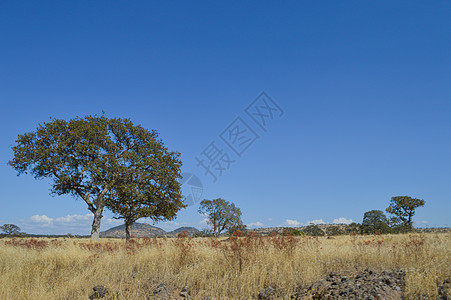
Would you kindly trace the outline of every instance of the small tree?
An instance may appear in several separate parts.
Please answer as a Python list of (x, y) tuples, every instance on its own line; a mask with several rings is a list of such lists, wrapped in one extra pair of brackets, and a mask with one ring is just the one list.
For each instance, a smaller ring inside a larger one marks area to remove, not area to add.
[(327, 227), (326, 228), (326, 234), (329, 236), (343, 235), (344, 233), (340, 225), (332, 225)]
[(239, 231), (244, 235), (248, 234), (247, 233), (247, 226), (240, 221), (240, 222), (234, 225), (235, 226), (230, 226), (227, 230), (227, 234), (230, 235), (231, 235), (235, 232)]
[(287, 235), (296, 236), (305, 236), (305, 233), (297, 229), (291, 228), (287, 228), (283, 230), (289, 234)]
[(10, 224), (5, 224), (1, 226), (0, 225), (0, 230), (2, 230), (6, 236), (16, 236), (20, 234), (20, 227), (16, 226), (18, 225)]
[(212, 227), (211, 230), (212, 234), (217, 237), (224, 231), (232, 232), (236, 230), (244, 230), (245, 226), (241, 219), (241, 210), (232, 203), (220, 198), (212, 200), (203, 200), (200, 204), (199, 213), (208, 215), (208, 219), (207, 223)]
[(318, 225), (311, 223), (306, 228), (305, 226), (304, 230), (303, 230), (305, 234), (311, 236), (324, 236), (325, 234), (325, 233)]
[(371, 234), (375, 234), (373, 233), (379, 232), (383, 234), (388, 233), (390, 233), (390, 229), (387, 217), (385, 215), (382, 211), (378, 210), (372, 210), (364, 213), (363, 221), (361, 227), (362, 233)]
[(361, 224), (353, 222), (352, 223), (348, 225), (345, 229), (346, 233), (352, 234), (356, 234), (360, 233), (361, 229)]
[(425, 201), (420, 199), (412, 198), (408, 196), (398, 196), (396, 197), (392, 197), (389, 207), (385, 210), (389, 213), (396, 216), (391, 221), (398, 227), (402, 227), (406, 231), (413, 231), (413, 223), (412, 219), (415, 214), (415, 209), (425, 205)]

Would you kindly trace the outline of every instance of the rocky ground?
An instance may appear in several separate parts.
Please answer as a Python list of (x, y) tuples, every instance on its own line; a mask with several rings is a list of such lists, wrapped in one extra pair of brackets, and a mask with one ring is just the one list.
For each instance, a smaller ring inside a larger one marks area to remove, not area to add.
[[(327, 278), (318, 281), (308, 286), (299, 286), (291, 298), (296, 300), (319, 299), (335, 299), (339, 300), (350, 299), (365, 299), (374, 300), (378, 299), (391, 300), (398, 300), (405, 299), (403, 291), (404, 289), (404, 280), (405, 272), (402, 270), (385, 271), (378, 273), (368, 269), (360, 273), (352, 273), (348, 272), (336, 273), (330, 273)], [(186, 286), (180, 289), (171, 288), (165, 283), (161, 283), (149, 295), (148, 299), (157, 299), (161, 300), (178, 299), (193, 299), (190, 288)], [(268, 286), (255, 296), (256, 299), (264, 300), (288, 298), (283, 292), (272, 286)], [(443, 283), (438, 285), (438, 300), (444, 300), (451, 299), (451, 282), (448, 278)], [(96, 286), (90, 299), (108, 298), (109, 293), (107, 288), (102, 286)], [(207, 296), (201, 300), (213, 300), (214, 298)]]
[(401, 270), (397, 270), (390, 272), (386, 272), (376, 273), (370, 270), (366, 270), (358, 274), (342, 274), (330, 273), (328, 278), (318, 281), (307, 287), (299, 286), (296, 294), (292, 296), (292, 299), (376, 299), (399, 300), (403, 299), (404, 277), (405, 273)]

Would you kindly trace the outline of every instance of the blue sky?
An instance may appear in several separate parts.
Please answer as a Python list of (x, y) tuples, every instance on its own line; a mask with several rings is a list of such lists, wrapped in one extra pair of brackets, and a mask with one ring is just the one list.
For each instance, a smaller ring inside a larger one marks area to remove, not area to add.
[[(128, 118), (146, 128), (158, 130), (166, 146), (182, 153), (183, 171), (195, 174), (203, 184), (203, 199), (225, 198), (242, 209), (244, 222), (252, 227), (301, 225), (311, 222), (361, 222), (364, 211), (375, 209), (385, 210), (392, 196), (408, 195), (426, 200), (425, 207), (417, 209), (416, 226), (450, 226), (451, 170), (451, 3), (447, 1), (346, 1), (224, 2), (76, 1), (3, 1), (0, 5), (0, 100), (2, 105), (0, 163), (1, 197), (0, 223), (15, 223), (28, 233), (89, 234), (92, 218), (83, 201), (67, 196), (49, 196), (50, 180), (36, 180), (30, 175), (16, 176), (16, 172), (5, 163), (12, 158), (12, 149), (17, 135), (31, 131), (50, 117), (66, 119), (105, 112), (107, 116)], [(212, 142), (234, 161), (215, 182), (195, 161)], [(221, 133), (234, 127), (237, 116), (259, 137), (238, 157), (221, 138)], [(272, 120), (268, 116), (265, 131), (244, 111), (264, 91), (284, 112), (275, 111)], [(180, 212), (176, 221), (156, 224), (168, 230), (181, 226), (204, 227), (206, 218), (197, 213), (198, 205), (193, 205)], [(121, 223), (107, 211), (102, 222), (102, 230)]]

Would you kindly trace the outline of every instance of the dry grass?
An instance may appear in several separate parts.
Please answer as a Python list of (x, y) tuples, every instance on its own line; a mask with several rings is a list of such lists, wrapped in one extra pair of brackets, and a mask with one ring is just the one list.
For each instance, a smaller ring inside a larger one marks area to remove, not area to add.
[(367, 268), (379, 271), (399, 268), (407, 270), (405, 292), (408, 299), (417, 299), (426, 294), (433, 300), (437, 295), (437, 282), (451, 277), (451, 234), (443, 234), (427, 234), (368, 236), (340, 236), (333, 239), (305, 237), (255, 237), (233, 238), (226, 243), (213, 238), (143, 239), (135, 240), (127, 246), (123, 240), (103, 240), (99, 243), (80, 239), (36, 240), (30, 239), (0, 240), (0, 299), (88, 299), (94, 285), (104, 285), (111, 291), (110, 296), (121, 299), (152, 299), (152, 291), (163, 281), (176, 291), (186, 285), (191, 287), (193, 299), (201, 299), (206, 296), (211, 296), (215, 299), (254, 299), (261, 289), (269, 285), (276, 286), (287, 300), (299, 284), (308, 284), (325, 277), (328, 272), (341, 270), (355, 272)]

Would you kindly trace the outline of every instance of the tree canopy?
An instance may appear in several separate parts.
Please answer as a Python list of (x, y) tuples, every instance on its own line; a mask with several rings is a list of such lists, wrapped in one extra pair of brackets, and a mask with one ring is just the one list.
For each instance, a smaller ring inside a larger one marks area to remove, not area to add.
[(385, 210), (389, 213), (394, 215), (395, 217), (391, 218), (391, 222), (394, 224), (397, 224), (397, 227), (403, 227), (405, 231), (409, 231), (413, 230), (413, 223), (412, 219), (415, 214), (415, 209), (425, 205), (425, 201), (421, 199), (418, 199), (407, 196), (397, 196), (392, 198), (389, 207)]
[(361, 227), (362, 233), (373, 234), (377, 232), (382, 233), (382, 234), (389, 233), (390, 231), (389, 223), (387, 218), (383, 212), (379, 210), (372, 210), (364, 213), (363, 221), (362, 222)]
[[(78, 117), (70, 120), (53, 119), (49, 122), (40, 124), (36, 131), (23, 134), (18, 136), (17, 145), (13, 147), (14, 157), (9, 163), (20, 174), (30, 172), (36, 178), (52, 178), (53, 182), (51, 192), (57, 195), (70, 194), (83, 199), (89, 209), (94, 215), (91, 233), (93, 239), (99, 239), (100, 225), (103, 210), (106, 205), (106, 195), (116, 189), (121, 190), (128, 184), (129, 178), (123, 176), (132, 170), (148, 171), (150, 174), (161, 173), (167, 163), (171, 161), (178, 165), (182, 165), (178, 159), (179, 153), (169, 153), (158, 138), (158, 133), (154, 130), (149, 131), (138, 125), (134, 125), (130, 119), (108, 118), (104, 116), (87, 116), (83, 118)], [(174, 177), (180, 176), (176, 167), (167, 173)], [(160, 179), (153, 187), (162, 188), (165, 183)]]
[(0, 230), (3, 231), (6, 236), (15, 236), (21, 234), (20, 231), (21, 230), (19, 226), (12, 224), (5, 224), (1, 226), (0, 225)]
[(236, 230), (241, 230), (245, 229), (245, 225), (243, 223), (241, 219), (242, 214), (240, 208), (236, 207), (234, 203), (232, 203), (220, 198), (212, 200), (204, 199), (200, 204), (199, 213), (204, 214), (208, 216), (207, 224), (211, 227), (211, 231), (214, 236), (218, 236), (225, 231), (232, 232)]
[[(175, 219), (177, 211), (187, 206), (182, 202), (181, 185), (177, 179), (181, 177), (180, 172), (181, 162), (178, 158), (179, 154), (174, 152), (169, 152), (164, 146), (161, 141), (153, 140), (150, 145), (145, 146), (139, 151), (139, 155), (136, 153), (131, 154), (128, 162), (132, 162), (129, 168), (122, 170), (121, 175), (121, 180), (106, 196), (106, 205), (120, 218), (124, 219), (126, 234), (126, 240), (130, 240), (130, 233), (131, 225), (138, 219), (147, 217), (155, 221)], [(134, 145), (135, 141), (128, 142), (133, 147), (139, 147), (139, 145)], [(148, 134), (144, 131), (139, 134)]]

